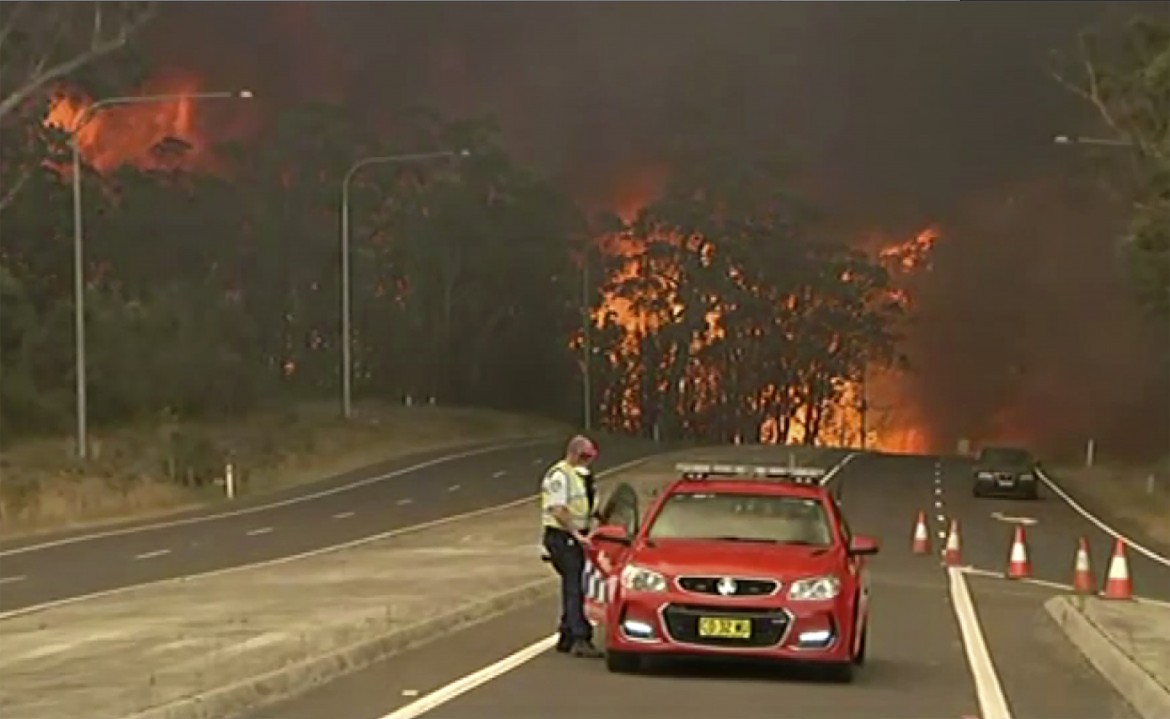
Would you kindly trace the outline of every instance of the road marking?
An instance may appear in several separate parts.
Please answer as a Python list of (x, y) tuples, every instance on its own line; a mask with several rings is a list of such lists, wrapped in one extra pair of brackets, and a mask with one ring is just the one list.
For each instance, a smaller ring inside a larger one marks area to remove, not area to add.
[[(532, 504), (540, 498), (538, 493), (516, 500), (444, 517), (363, 537), (346, 542), (262, 561), (200, 572), (124, 586), (75, 596), (0, 612), (0, 621), (44, 610), (72, 604), (82, 601), (115, 595), (153, 585), (184, 583), (194, 578), (219, 576), (306, 559), (458, 522)], [(656, 454), (623, 463), (596, 474), (599, 480), (649, 462)]]
[(162, 549), (140, 554), (135, 556), (134, 559), (139, 560), (143, 560), (166, 555), (172, 551), (168, 549)]
[(495, 479), (502, 477), (507, 474), (506, 470), (501, 470), (494, 473), (493, 472), (492, 478)]
[(1038, 524), (1038, 520), (1032, 517), (1020, 516), (1012, 516), (1003, 514), (1002, 512), (997, 511), (990, 514), (990, 518), (1003, 522), (1028, 526)]
[(343, 519), (351, 517), (355, 514), (353, 511), (346, 511), (348, 512), (343, 512), (333, 515), (333, 519)]
[(273, 527), (264, 527), (252, 530), (251, 530), (246, 533), (247, 536), (256, 536), (269, 533), (273, 531)]
[(934, 500), (934, 505), (936, 509), (940, 509), (943, 507), (943, 503), (939, 500)]
[(538, 465), (542, 464), (544, 460), (542, 458), (538, 458), (534, 460), (533, 460), (532, 464), (534, 465)]
[(404, 506), (412, 503), (412, 500), (409, 498), (405, 498), (397, 501), (396, 504), (399, 506)]
[(945, 523), (946, 521), (946, 517), (942, 514), (938, 514), (937, 517), (937, 521), (941, 523)]
[(20, 582), (28, 578), (26, 575), (13, 575), (15, 576), (4, 577), (0, 577), (0, 584)]
[(821, 484), (826, 485), (832, 480), (835, 475), (839, 472), (851, 461), (856, 457), (861, 455), (858, 453), (850, 453), (835, 465), (829, 469), (821, 479)]
[[(1002, 580), (1017, 584), (1022, 583), (1031, 584), (1047, 588), (1065, 591), (1073, 591), (1074, 587), (1068, 584), (1033, 578), (1008, 579), (1003, 572), (978, 568), (971, 566), (960, 567), (964, 573), (989, 578)], [(1170, 601), (1159, 600), (1152, 598), (1136, 596), (1132, 597), (1135, 602), (1157, 606), (1170, 607)]]
[(947, 538), (947, 534), (944, 530), (939, 530), (937, 533), (939, 539), (945, 539)]
[(957, 567), (948, 567), (951, 600), (959, 625), (967, 658), (974, 682), (982, 719), (1012, 719), (993, 663), (980, 628), (978, 617), (962, 570)]
[(398, 477), (412, 472), (474, 456), (551, 442), (554, 438), (550, 436), (542, 439), (534, 439), (508, 444), (498, 444), (443, 456), (380, 475), (359, 480), (345, 485), (256, 506), (195, 517), (158, 522), (137, 526), (98, 532), (39, 543), (0, 551), (0, 557), (16, 555), (53, 547), (61, 546), (103, 538), (212, 521), (260, 512), (300, 503), (336, 494)]
[(942, 491), (941, 487), (936, 486), (934, 489), (934, 493), (937, 495), (941, 495)]
[(1043, 483), (1073, 509), (1095, 525), (1101, 530), (1115, 539), (1119, 539), (1125, 542), (1127, 546), (1154, 561), (1170, 568), (1170, 558), (1164, 556), (1135, 542), (1131, 539), (1112, 528), (1083, 508), (1062, 489), (1043, 471), (1038, 471), (1037, 474)]
[(379, 718), (380, 719), (413, 719), (441, 706), (476, 688), (513, 670), (530, 661), (555, 646), (557, 635), (551, 635), (523, 648), (504, 658), (473, 673), (454, 681), (415, 701)]
[(454, 484), (447, 488), (448, 493), (449, 492), (453, 492), (457, 491), (461, 488), (461, 484)]

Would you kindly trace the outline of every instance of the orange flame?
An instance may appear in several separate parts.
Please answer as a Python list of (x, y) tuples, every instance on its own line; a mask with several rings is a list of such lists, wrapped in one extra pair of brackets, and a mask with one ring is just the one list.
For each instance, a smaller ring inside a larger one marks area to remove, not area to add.
[(187, 74), (170, 74), (154, 80), (141, 90), (141, 95), (179, 95), (177, 100), (129, 104), (121, 103), (103, 107), (82, 117), (93, 101), (78, 92), (60, 88), (54, 93), (49, 111), (43, 121), (45, 125), (72, 133), (80, 119), (84, 123), (77, 131), (78, 146), (85, 162), (103, 174), (127, 164), (143, 169), (182, 168), (216, 172), (220, 166), (201, 130), (198, 103), (188, 96), (201, 90), (200, 80)]

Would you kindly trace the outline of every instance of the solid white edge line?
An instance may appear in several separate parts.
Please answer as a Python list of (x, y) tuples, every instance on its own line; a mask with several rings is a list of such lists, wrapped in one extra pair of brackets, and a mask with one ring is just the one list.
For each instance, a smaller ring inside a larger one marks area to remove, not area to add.
[(13, 583), (25, 580), (28, 577), (25, 575), (14, 575), (7, 577), (0, 577), (0, 584)]
[(1170, 559), (1137, 543), (1128, 537), (1115, 530), (1083, 508), (1062, 489), (1043, 471), (1038, 471), (1037, 474), (1047, 487), (1070, 506), (1074, 510), (1107, 534), (1116, 539), (1122, 540), (1125, 544), (1154, 562), (1170, 568)]
[[(432, 528), (521, 506), (539, 499), (539, 495), (531, 495), (514, 501), (449, 516), (360, 538), (352, 541), (258, 562), (141, 583), (61, 599), (11, 610), (0, 612), (0, 621), (44, 610), (67, 605), (86, 600), (110, 596), (156, 585), (181, 583), (191, 579), (223, 575), (305, 559)], [(651, 460), (658, 455), (650, 455), (621, 464), (597, 474), (599, 479), (628, 469)]]
[(250, 507), (214, 513), (206, 515), (96, 532), (18, 547), (0, 551), (0, 557), (11, 556), (61, 546), (110, 537), (213, 521), (265, 511), (336, 494), (390, 479), (433, 466), (483, 454), (547, 443), (555, 439), (551, 436), (545, 438), (493, 445), (442, 456), (383, 474), (365, 478), (337, 487)]
[(519, 667), (552, 648), (557, 640), (557, 635), (553, 634), (523, 648), (504, 658), (473, 673), (456, 680), (378, 719), (413, 719), (455, 699), (462, 695)]
[[(1068, 584), (1029, 577), (1016, 579), (1009, 579), (1003, 572), (979, 568), (967, 565), (961, 568), (965, 574), (1000, 580), (1010, 583), (1020, 583), (1034, 585), (1050, 589), (1055, 589), (1070, 592), (1074, 591), (1074, 587)], [(1134, 595), (1133, 601), (1142, 604), (1170, 608), (1170, 601), (1162, 600)], [(1091, 596), (1100, 596), (1096, 594)]]
[(980, 719), (1011, 719), (1006, 699), (981, 630), (976, 611), (962, 569), (958, 567), (948, 567), (952, 605), (958, 622), (969, 666), (975, 686), (976, 694), (980, 710)]

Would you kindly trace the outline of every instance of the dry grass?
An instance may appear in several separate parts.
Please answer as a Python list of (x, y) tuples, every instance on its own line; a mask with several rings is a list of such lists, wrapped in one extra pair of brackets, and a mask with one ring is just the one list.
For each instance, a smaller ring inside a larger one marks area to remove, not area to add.
[[(1170, 459), (1144, 467), (1116, 467), (1106, 466), (1067, 468), (1059, 470), (1058, 478), (1072, 493), (1096, 504), (1108, 507), (1121, 519), (1137, 524), (1155, 541), (1170, 545)], [(1152, 474), (1154, 478), (1152, 492), (1149, 479)]]
[(180, 423), (164, 421), (94, 435), (90, 460), (81, 468), (73, 458), (71, 439), (43, 439), (15, 445), (0, 454), (0, 535), (11, 536), (98, 524), (171, 512), (222, 500), (223, 487), (214, 483), (229, 460), (235, 468), (240, 494), (257, 494), (350, 471), (407, 454), (477, 442), (569, 431), (569, 427), (548, 421), (487, 410), (358, 405), (351, 423), (339, 420), (335, 405), (321, 404), (267, 412), (243, 420), (213, 424)]

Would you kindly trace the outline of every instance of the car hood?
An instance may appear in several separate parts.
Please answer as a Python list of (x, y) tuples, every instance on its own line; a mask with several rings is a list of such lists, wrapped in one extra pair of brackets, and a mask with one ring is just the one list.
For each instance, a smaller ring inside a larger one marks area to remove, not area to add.
[(793, 545), (703, 540), (656, 540), (653, 546), (643, 545), (638, 547), (631, 558), (631, 563), (669, 575), (733, 575), (747, 577), (765, 577), (786, 580), (830, 572), (837, 566), (840, 560), (839, 552), (828, 548)]

